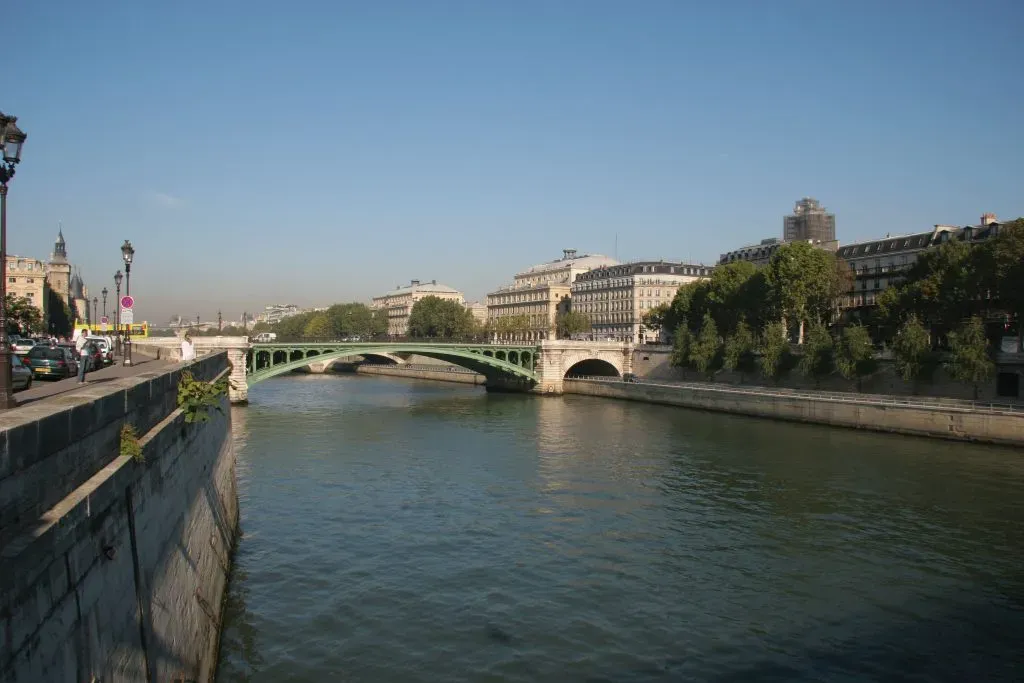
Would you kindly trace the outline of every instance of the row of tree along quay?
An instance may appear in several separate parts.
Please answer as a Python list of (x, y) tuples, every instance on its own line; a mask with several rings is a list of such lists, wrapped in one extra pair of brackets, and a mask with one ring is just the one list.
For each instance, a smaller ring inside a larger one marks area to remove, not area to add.
[(44, 320), (40, 309), (29, 297), (17, 297), (10, 293), (5, 294), (5, 302), (7, 318), (7, 334), (31, 335), (36, 334), (50, 334), (58, 336), (71, 336), (73, 332), (73, 321), (70, 308), (60, 295), (52, 290), (46, 285), (44, 294), (47, 298), (48, 322)]
[(834, 254), (801, 242), (782, 245), (764, 268), (742, 261), (716, 267), (710, 278), (681, 286), (671, 304), (654, 309), (644, 319), (651, 329), (673, 330), (673, 365), (706, 374), (710, 381), (718, 368), (757, 375), (772, 381), (793, 370), (818, 382), (833, 372), (855, 382), (859, 392), (862, 380), (877, 371), (880, 349), (891, 354), (897, 374), (914, 388), (941, 366), (955, 379), (973, 387), (976, 398), (979, 384), (993, 375), (995, 354), (1006, 331), (1015, 327), (1019, 352), (1024, 322), (1024, 219), (1017, 219), (982, 244), (949, 241), (923, 254), (899, 282), (883, 292), (870, 315), (840, 311), (841, 297), (852, 290), (853, 276), (848, 265)]
[[(250, 332), (237, 328), (214, 329), (200, 334), (215, 335), (230, 335), (236, 333), (241, 336), (267, 331), (276, 333), (279, 341), (360, 339), (365, 340), (389, 340), (387, 311), (382, 309), (374, 310), (362, 303), (334, 304), (323, 311), (307, 312), (287, 317), (275, 324), (257, 323)], [(427, 295), (415, 303), (410, 312), (405, 339), (460, 342), (484, 342), (494, 338), (522, 338), (537, 326), (527, 315), (515, 315), (498, 318), (487, 324), (481, 324), (467, 308), (457, 302)], [(591, 331), (590, 321), (580, 312), (568, 311), (556, 316), (557, 336), (564, 338)]]

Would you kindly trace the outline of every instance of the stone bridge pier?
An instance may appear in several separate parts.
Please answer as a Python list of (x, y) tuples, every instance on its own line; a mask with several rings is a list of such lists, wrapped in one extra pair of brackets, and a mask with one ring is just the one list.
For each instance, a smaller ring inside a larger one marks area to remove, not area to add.
[(557, 340), (540, 342), (538, 358), (535, 367), (538, 381), (534, 384), (516, 379), (487, 379), (488, 390), (507, 391), (526, 391), (547, 395), (561, 395), (563, 391), (563, 381), (567, 373), (586, 375), (622, 376), (633, 372), (633, 345), (628, 343)]
[[(229, 399), (232, 404), (247, 404), (246, 356), (250, 346), (247, 337), (193, 337), (197, 357), (223, 350), (227, 352), (231, 368), (229, 379)], [(132, 345), (135, 349), (173, 361), (181, 361), (181, 339), (176, 337), (159, 338), (155, 337), (132, 339)]]

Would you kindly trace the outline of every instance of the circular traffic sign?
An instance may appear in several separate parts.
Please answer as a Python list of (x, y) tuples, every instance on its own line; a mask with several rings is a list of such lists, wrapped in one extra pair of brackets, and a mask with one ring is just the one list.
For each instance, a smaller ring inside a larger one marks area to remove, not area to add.
[(109, 318), (106, 316), (102, 316), (100, 319), (101, 324), (105, 325), (109, 323)]
[(121, 297), (120, 303), (122, 308), (128, 309), (133, 308), (134, 302), (134, 298), (128, 295), (124, 295), (126, 296)]

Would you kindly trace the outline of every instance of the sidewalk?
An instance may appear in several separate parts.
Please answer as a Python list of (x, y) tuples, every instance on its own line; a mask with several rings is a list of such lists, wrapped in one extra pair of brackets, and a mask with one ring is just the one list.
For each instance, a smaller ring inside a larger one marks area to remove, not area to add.
[(56, 381), (48, 381), (35, 377), (29, 390), (17, 392), (14, 396), (18, 406), (20, 406), (53, 396), (66, 394), (91, 385), (110, 381), (117, 379), (160, 370), (175, 363), (165, 360), (158, 360), (152, 357), (141, 354), (136, 351), (133, 355), (133, 366), (122, 366), (120, 358), (116, 358), (114, 364), (96, 371), (85, 374), (86, 384), (78, 384), (77, 377)]

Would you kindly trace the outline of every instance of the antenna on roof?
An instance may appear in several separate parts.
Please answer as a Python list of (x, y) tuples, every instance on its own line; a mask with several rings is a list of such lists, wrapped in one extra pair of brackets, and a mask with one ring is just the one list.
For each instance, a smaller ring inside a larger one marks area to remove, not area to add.
[(618, 236), (616, 231), (615, 236), (614, 244), (613, 259), (618, 260), (617, 246), (618, 242)]

